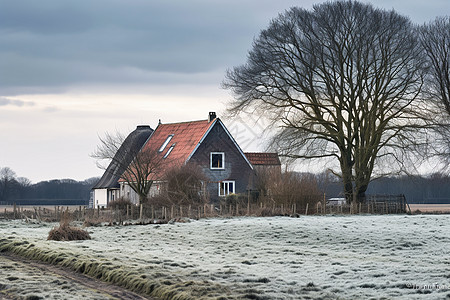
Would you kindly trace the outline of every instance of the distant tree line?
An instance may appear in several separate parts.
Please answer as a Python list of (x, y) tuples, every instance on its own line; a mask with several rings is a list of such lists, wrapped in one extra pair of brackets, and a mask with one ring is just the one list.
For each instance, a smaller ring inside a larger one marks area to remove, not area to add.
[(86, 205), (89, 203), (90, 191), (99, 178), (92, 178), (82, 181), (78, 181), (70, 179), (58, 179), (46, 181), (41, 181), (33, 185), (29, 179), (22, 177), (17, 177), (15, 172), (8, 167), (0, 168), (0, 203), (2, 205), (15, 203), (19, 205)]
[[(435, 173), (427, 176), (393, 176), (381, 178), (377, 180), (372, 181), (367, 191), (367, 195), (385, 195), (404, 194), (408, 203), (424, 203), (435, 204), (450, 203), (450, 176), (439, 173)], [(319, 189), (323, 191), (327, 198), (336, 197), (344, 197), (344, 192), (342, 187), (342, 183), (338, 177), (330, 173), (322, 173), (317, 175), (317, 181), (319, 185)]]

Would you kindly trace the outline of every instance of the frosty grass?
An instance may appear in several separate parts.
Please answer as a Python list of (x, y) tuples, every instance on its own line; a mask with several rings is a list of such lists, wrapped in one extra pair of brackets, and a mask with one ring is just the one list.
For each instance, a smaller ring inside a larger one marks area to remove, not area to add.
[(281, 217), (261, 218), (248, 217), (227, 219), (204, 219), (187, 223), (160, 225), (109, 227), (88, 227), (92, 240), (71, 242), (46, 241), (49, 230), (56, 224), (27, 224), (21, 221), (0, 221), (0, 237), (12, 237), (16, 240), (26, 240), (40, 248), (50, 248), (82, 257), (86, 255), (118, 264), (124, 268), (130, 268), (150, 277), (157, 273), (181, 281), (206, 281), (225, 286), (237, 298), (250, 292), (263, 299), (334, 299), (338, 298), (349, 299), (385, 298), (392, 299), (441, 299), (450, 296), (450, 220), (448, 215), (419, 215), (413, 216), (399, 215), (367, 216), (311, 216), (296, 218)]

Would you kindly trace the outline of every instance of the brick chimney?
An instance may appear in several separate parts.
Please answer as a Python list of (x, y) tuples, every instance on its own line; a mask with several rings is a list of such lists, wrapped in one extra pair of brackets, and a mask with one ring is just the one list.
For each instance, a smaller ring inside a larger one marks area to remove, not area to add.
[(213, 121), (216, 117), (216, 113), (214, 112), (209, 112), (208, 122), (209, 120), (209, 122)]

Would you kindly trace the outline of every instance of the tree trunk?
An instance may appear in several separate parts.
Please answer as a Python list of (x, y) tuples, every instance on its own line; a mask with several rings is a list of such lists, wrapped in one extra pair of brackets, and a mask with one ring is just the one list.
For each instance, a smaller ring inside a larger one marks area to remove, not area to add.
[(147, 195), (139, 194), (139, 201), (138, 205), (144, 204), (146, 200), (147, 197), (145, 196)]

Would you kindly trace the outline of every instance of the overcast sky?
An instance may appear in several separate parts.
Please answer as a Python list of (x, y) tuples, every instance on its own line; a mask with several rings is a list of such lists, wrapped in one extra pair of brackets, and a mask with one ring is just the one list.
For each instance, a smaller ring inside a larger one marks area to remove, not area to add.
[[(300, 6), (308, 9), (321, 1), (301, 0), (297, 1), (237, 0), (216, 1), (208, 0), (178, 0), (76, 1), (42, 0), (17, 1), (0, 0), (0, 167), (10, 167), (20, 176), (34, 181), (68, 178), (80, 180), (103, 174), (89, 155), (95, 150), (99, 135), (117, 130), (127, 134), (140, 124), (147, 124), (155, 128), (159, 118), (163, 123), (205, 119), (209, 111), (223, 112), (231, 95), (220, 88), (226, 69), (244, 63), (254, 37), (277, 15), (292, 6)], [(416, 23), (423, 23), (450, 12), (450, 0), (373, 0), (374, 6), (395, 10), (401, 14), (408, 16)], [(249, 142), (248, 135), (240, 131), (236, 137), (244, 151), (262, 150), (258, 144)], [(226, 120), (225, 124), (233, 129), (233, 120)]]

